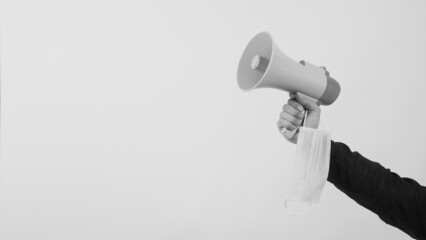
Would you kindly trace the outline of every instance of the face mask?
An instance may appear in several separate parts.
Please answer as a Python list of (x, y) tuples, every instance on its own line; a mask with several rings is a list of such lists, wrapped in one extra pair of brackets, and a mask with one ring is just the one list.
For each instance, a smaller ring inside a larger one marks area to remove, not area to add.
[(327, 180), (329, 168), (331, 144), (331, 137), (329, 132), (310, 128), (300, 127), (296, 152), (296, 157), (294, 165), (288, 194), (285, 203), (286, 208), (291, 214), (298, 215), (304, 214), (311, 204), (319, 202), (321, 194)]

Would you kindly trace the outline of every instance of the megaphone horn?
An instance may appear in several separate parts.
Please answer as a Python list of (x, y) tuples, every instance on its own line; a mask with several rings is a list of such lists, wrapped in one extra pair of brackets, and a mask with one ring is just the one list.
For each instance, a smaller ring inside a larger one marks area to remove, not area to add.
[(278, 89), (292, 93), (300, 93), (314, 101), (319, 105), (330, 105), (337, 99), (341, 90), (339, 83), (335, 79), (331, 78), (324, 68), (316, 66), (305, 61), (297, 62), (286, 56), (278, 47), (274, 42), (271, 35), (266, 32), (262, 32), (253, 37), (245, 49), (239, 63), (238, 67), (237, 78), (239, 87), (244, 91), (249, 91), (259, 88), (273, 88)]

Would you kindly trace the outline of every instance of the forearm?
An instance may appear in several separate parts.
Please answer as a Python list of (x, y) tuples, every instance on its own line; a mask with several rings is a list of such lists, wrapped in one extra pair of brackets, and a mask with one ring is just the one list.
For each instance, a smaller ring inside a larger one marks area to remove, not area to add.
[(352, 152), (345, 144), (332, 141), (330, 159), (330, 165), (328, 181), (332, 183), (339, 189), (358, 203), (377, 214), (383, 221), (400, 229), (408, 234), (412, 237), (422, 239), (426, 238), (426, 190), (412, 179), (402, 178), (388, 169), (386, 169), (378, 163), (369, 160), (365, 158), (357, 152)]

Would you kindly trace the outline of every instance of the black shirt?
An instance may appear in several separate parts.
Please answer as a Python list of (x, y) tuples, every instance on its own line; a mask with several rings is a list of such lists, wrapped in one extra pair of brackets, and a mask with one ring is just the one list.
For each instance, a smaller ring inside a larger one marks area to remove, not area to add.
[(331, 141), (330, 165), (328, 181), (332, 183), (340, 190), (361, 205), (375, 213), (386, 223), (398, 228), (412, 237), (416, 239), (426, 239), (426, 187), (422, 186), (414, 180), (409, 178), (404, 178), (375, 162), (369, 160), (357, 152), (352, 152), (349, 147), (342, 143)]

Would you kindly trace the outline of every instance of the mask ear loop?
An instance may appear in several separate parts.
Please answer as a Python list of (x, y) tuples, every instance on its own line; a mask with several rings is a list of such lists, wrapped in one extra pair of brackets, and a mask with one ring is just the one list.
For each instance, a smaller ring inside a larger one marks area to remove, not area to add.
[(285, 202), (285, 209), (290, 215), (295, 216), (299, 216), (303, 215), (307, 212), (309, 208), (312, 204), (310, 201), (307, 206), (303, 209), (303, 211), (298, 212), (291, 210), (290, 209), (287, 203), (289, 202), (287, 201), (297, 201), (295, 200), (290, 200), (286, 199)]

